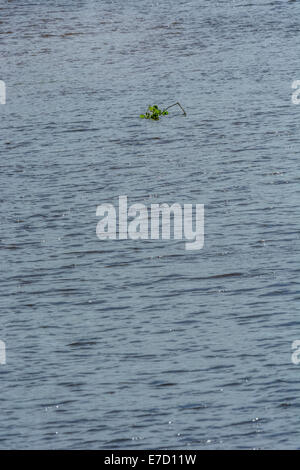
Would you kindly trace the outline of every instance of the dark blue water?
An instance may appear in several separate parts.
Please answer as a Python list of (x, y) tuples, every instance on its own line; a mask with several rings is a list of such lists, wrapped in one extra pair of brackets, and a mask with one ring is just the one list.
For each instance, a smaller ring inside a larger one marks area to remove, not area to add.
[[(1, 365), (0, 448), (179, 449), (299, 448), (300, 368), (291, 362), (291, 341), (300, 338), (299, 302), (300, 296), (299, 190), (300, 108), (291, 103), (291, 82), (300, 78), (300, 3), (284, 1), (149, 0), (17, 1), (0, 0), (0, 78), (7, 83), (7, 105), (1, 105), (0, 163), (1, 213), (1, 284), (0, 339), (6, 342), (7, 365)], [(116, 204), (119, 194), (128, 195), (129, 202), (205, 203), (205, 245), (202, 251), (186, 251), (182, 240), (99, 241), (96, 236), (96, 206), (106, 202)], [(180, 100), (189, 115), (185, 118), (174, 108), (159, 122), (142, 121), (138, 117), (150, 103), (166, 106)]]

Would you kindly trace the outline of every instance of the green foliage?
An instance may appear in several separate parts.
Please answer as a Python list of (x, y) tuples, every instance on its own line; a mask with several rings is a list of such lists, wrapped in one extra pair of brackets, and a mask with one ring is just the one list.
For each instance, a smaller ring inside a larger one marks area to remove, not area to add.
[(164, 110), (160, 110), (157, 105), (152, 105), (154, 106), (149, 106), (145, 114), (141, 114), (140, 117), (140, 118), (145, 119), (151, 119), (157, 121), (159, 120), (161, 116), (168, 115), (168, 111)]
[(145, 119), (149, 119), (157, 121), (159, 120), (161, 116), (167, 115), (169, 114), (167, 110), (172, 107), (177, 106), (179, 106), (182, 111), (184, 116), (186, 116), (187, 115), (184, 109), (179, 102), (177, 102), (173, 104), (162, 110), (159, 109), (157, 105), (149, 106), (145, 114), (141, 114), (139, 118)]

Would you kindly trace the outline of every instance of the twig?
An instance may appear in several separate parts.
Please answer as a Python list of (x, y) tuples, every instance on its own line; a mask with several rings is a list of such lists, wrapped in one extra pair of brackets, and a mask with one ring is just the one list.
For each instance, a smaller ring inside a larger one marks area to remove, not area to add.
[(164, 111), (165, 111), (170, 108), (176, 105), (178, 105), (181, 109), (183, 112), (184, 116), (185, 116), (187, 115), (184, 109), (179, 102), (177, 102), (173, 104), (164, 109)]

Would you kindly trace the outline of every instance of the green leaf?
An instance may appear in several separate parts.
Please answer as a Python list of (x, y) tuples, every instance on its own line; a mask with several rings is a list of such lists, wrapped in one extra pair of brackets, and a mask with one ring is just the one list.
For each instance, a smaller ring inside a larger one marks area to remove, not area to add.
[(161, 116), (164, 116), (169, 114), (168, 111), (159, 109), (157, 105), (152, 105), (154, 106), (149, 105), (145, 114), (141, 114), (140, 117), (145, 119), (149, 119), (157, 121), (159, 120)]

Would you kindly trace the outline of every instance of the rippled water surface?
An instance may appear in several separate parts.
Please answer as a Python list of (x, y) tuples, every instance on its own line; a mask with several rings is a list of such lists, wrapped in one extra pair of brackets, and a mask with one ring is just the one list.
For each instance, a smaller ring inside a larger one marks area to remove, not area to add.
[[(7, 365), (1, 365), (0, 448), (181, 449), (300, 448), (300, 368), (291, 362), (291, 342), (300, 338), (299, 299), (300, 107), (291, 104), (291, 81), (300, 78), (300, 2), (278, 1), (154, 0), (16, 1), (0, 0), (0, 78), (7, 83), (7, 105), (1, 105), (0, 173), (1, 225), (1, 311), (0, 338), (6, 343)], [(185, 251), (183, 241), (99, 241), (96, 236), (96, 206), (107, 201), (116, 205), (120, 194), (128, 195), (129, 202), (205, 203), (205, 245), (202, 251)], [(138, 116), (150, 102), (165, 106), (179, 100), (189, 115), (185, 118), (175, 108), (160, 122), (141, 121)]]

